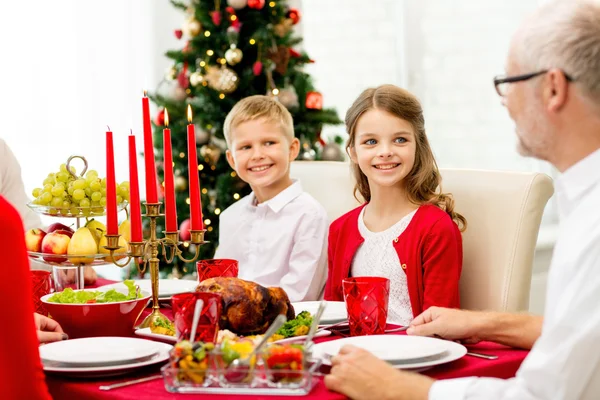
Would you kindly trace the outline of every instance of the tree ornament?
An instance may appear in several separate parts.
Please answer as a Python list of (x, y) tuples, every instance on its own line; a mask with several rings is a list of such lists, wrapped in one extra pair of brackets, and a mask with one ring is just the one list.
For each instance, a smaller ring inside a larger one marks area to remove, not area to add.
[(191, 239), (190, 229), (191, 223), (190, 219), (189, 218), (181, 222), (179, 229), (179, 236), (182, 241), (187, 241)]
[(181, 39), (183, 35), (183, 31), (180, 29), (178, 29), (174, 31), (174, 34), (177, 39)]
[(191, 17), (187, 19), (184, 23), (182, 27), (182, 32), (188, 37), (192, 38), (196, 36), (200, 33), (201, 29), (201, 25), (199, 21), (197, 21), (192, 15)]
[(199, 146), (208, 142), (211, 136), (210, 132), (209, 131), (204, 129), (199, 125), (195, 125), (195, 132), (196, 142)]
[(176, 78), (177, 74), (177, 69), (174, 65), (170, 67), (165, 71), (165, 79), (169, 80), (173, 80)]
[(290, 8), (286, 15), (287, 17), (288, 18), (292, 20), (292, 24), (295, 25), (300, 21), (301, 15), (299, 10), (295, 8)]
[(241, 61), (243, 57), (243, 52), (239, 49), (238, 49), (236, 45), (232, 43), (229, 48), (225, 53), (225, 58), (230, 65), (233, 66), (237, 64)]
[(267, 54), (267, 57), (274, 62), (275, 66), (275, 71), (281, 75), (285, 75), (288, 65), (290, 57), (289, 50), (286, 46), (281, 45), (274, 48), (270, 48)]
[(214, 24), (214, 25), (218, 26), (221, 24), (222, 20), (222, 13), (219, 11), (213, 11), (210, 13), (212, 21)]
[(239, 79), (237, 73), (233, 70), (223, 65), (221, 68), (215, 66), (211, 66), (207, 68), (207, 73), (204, 78), (207, 80), (209, 87), (217, 91), (227, 94), (231, 93), (236, 90), (239, 83)]
[(325, 161), (344, 161), (345, 159), (344, 153), (339, 145), (335, 142), (328, 142), (323, 148), (321, 155), (321, 159)]
[(248, 0), (247, 3), (249, 8), (255, 9), (259, 10), (263, 8), (265, 4), (265, 0)]
[(165, 112), (164, 108), (160, 108), (155, 118), (155, 121), (154, 121), (157, 126), (164, 126), (165, 116)]
[(189, 79), (185, 69), (184, 68), (177, 76), (177, 81), (180, 87), (184, 89), (184, 90), (188, 88), (189, 86)]
[(208, 159), (208, 161), (211, 165), (215, 165), (218, 161), (220, 157), (221, 153), (221, 149), (217, 146), (211, 143), (207, 143), (209, 144), (203, 145), (200, 149), (200, 154), (203, 158)]
[(305, 106), (307, 109), (322, 110), (323, 106), (323, 97), (321, 93), (313, 91), (307, 93), (306, 97)]
[(307, 150), (303, 150), (300, 155), (300, 159), (306, 161), (314, 161), (316, 158), (316, 153), (314, 149), (310, 148)]
[(302, 54), (292, 48), (289, 48), (289, 52), (291, 57), (294, 58), (300, 58)]
[(203, 82), (204, 78), (202, 74), (198, 71), (194, 71), (196, 72), (191, 73), (189, 77), (189, 81), (191, 85), (195, 87), (199, 85)]
[(156, 90), (157, 94), (171, 101), (179, 101), (184, 100), (187, 96), (185, 89), (181, 87), (178, 81), (174, 80), (163, 80), (158, 86)]
[(233, 8), (237, 10), (241, 9), (247, 6), (248, 4), (248, 0), (227, 0), (227, 4)]
[(188, 186), (188, 182), (186, 178), (182, 176), (176, 176), (174, 180), (175, 189), (178, 191), (182, 192), (186, 190)]
[(258, 61), (256, 61), (253, 65), (252, 69), (253, 73), (254, 76), (258, 76), (261, 75), (263, 67), (263, 66), (262, 62)]
[(273, 28), (275, 34), (280, 37), (284, 37), (291, 30), (293, 25), (293, 21), (289, 18), (282, 20), (280, 23), (276, 24)]
[(292, 86), (287, 86), (279, 91), (278, 98), (281, 104), (283, 104), (286, 108), (290, 109), (297, 108), (299, 105), (298, 96), (294, 87)]

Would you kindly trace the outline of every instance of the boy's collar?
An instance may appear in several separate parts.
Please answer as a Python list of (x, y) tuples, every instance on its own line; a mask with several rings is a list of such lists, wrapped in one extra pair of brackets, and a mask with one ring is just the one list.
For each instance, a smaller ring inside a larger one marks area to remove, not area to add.
[(271, 199), (257, 206), (257, 200), (253, 192), (250, 194), (250, 198), (249, 207), (268, 206), (273, 212), (278, 213), (282, 209), (289, 203), (297, 197), (303, 192), (302, 186), (298, 180), (292, 180), (293, 182), (291, 185), (279, 193)]

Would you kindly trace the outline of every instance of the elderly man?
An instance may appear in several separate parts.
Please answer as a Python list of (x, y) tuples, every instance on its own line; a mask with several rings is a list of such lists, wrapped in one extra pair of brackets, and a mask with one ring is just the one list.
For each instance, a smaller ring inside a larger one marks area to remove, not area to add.
[(514, 378), (507, 380), (477, 377), (438, 381), (416, 374), (398, 371), (363, 350), (347, 346), (333, 360), (331, 374), (324, 379), (327, 387), (356, 399), (569, 399), (600, 399), (600, 309), (597, 302), (600, 289), (600, 1), (566, 0), (547, 4), (524, 23), (512, 40), (506, 66), (506, 76), (496, 78), (494, 82), (504, 105), (515, 122), (520, 153), (551, 162), (561, 173), (557, 186), (561, 228), (550, 269), (545, 317), (431, 308), (412, 321), (408, 335), (437, 335), (447, 339), (459, 339), (471, 342), (486, 340), (531, 350)]

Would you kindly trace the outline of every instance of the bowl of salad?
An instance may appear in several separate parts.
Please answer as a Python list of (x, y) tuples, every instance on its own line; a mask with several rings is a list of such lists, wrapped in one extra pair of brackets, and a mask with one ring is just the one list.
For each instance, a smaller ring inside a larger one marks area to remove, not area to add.
[(77, 338), (99, 336), (130, 336), (138, 318), (150, 300), (151, 295), (135, 286), (133, 280), (124, 281), (126, 288), (102, 290), (91, 289), (75, 290), (67, 288), (63, 291), (43, 296), (41, 300), (52, 318), (58, 322), (70, 338)]

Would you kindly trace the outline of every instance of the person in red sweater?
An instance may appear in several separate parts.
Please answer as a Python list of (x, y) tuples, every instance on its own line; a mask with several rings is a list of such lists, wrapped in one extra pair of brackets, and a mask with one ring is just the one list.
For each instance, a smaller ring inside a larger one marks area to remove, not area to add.
[(0, 331), (0, 399), (11, 399), (45, 400), (51, 398), (45, 383), (45, 377), (40, 360), (38, 348), (38, 344), (67, 338), (60, 327), (55, 321), (38, 314), (34, 314), (31, 296), (32, 290), (29, 264), (25, 244), (23, 224), (17, 210), (0, 195), (0, 252), (3, 256), (2, 269), (5, 275), (0, 281), (0, 292), (4, 300), (3, 315), (5, 325)]
[(459, 307), (459, 282), (462, 265), (462, 244), (461, 231), (466, 228), (466, 218), (455, 212), (452, 196), (440, 192), (441, 177), (425, 132), (422, 106), (411, 93), (391, 84), (365, 90), (355, 101), (346, 114), (346, 127), (349, 134), (347, 150), (353, 164), (353, 172), (356, 179), (355, 196), (364, 200), (364, 204), (342, 216), (331, 224), (329, 232), (328, 266), (329, 270), (324, 299), (343, 301), (342, 280), (350, 276), (382, 276), (390, 279), (390, 290), (388, 320), (405, 326), (430, 306)]

